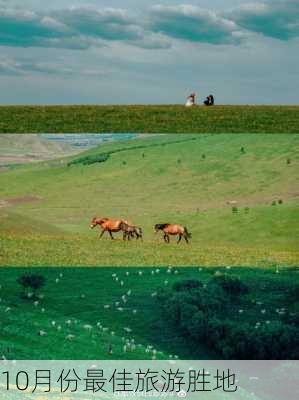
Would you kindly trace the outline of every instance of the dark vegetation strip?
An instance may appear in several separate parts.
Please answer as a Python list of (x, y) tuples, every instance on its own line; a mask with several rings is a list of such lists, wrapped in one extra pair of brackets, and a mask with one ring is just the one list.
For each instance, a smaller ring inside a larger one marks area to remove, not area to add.
[[(241, 281), (238, 276), (219, 273), (215, 275), (205, 284), (197, 280), (186, 280), (175, 283), (171, 289), (161, 289), (158, 297), (162, 305), (164, 312), (173, 325), (180, 328), (183, 335), (189, 339), (190, 343), (205, 344), (226, 359), (299, 359), (299, 322), (296, 310), (299, 292), (299, 287), (297, 283), (289, 284), (289, 289), (281, 288), (280, 304), (288, 304), (288, 310), (279, 308), (275, 311), (264, 308), (260, 310), (255, 298), (251, 294), (252, 288)], [(265, 321), (261, 317), (261, 311), (270, 319)], [(260, 312), (259, 316), (256, 309)]]
[(149, 145), (140, 145), (128, 147), (121, 148), (101, 153), (88, 155), (77, 158), (71, 161), (67, 165), (69, 166), (79, 164), (88, 165), (96, 163), (100, 163), (104, 162), (108, 160), (111, 154), (127, 151), (137, 150), (150, 148), (155, 147), (162, 147), (168, 145), (177, 144), (185, 142), (193, 141), (201, 139), (201, 137), (194, 137), (185, 139), (159, 143), (153, 143)]

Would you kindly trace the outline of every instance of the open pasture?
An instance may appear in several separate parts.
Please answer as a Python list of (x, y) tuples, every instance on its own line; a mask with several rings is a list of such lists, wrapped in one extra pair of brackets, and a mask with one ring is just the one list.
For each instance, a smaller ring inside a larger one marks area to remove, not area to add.
[[(77, 156), (29, 165), (9, 167), (0, 173), (0, 266), (160, 266), (235, 265), (239, 266), (298, 265), (298, 225), (295, 220), (298, 213), (298, 135), (160, 135), (146, 139), (136, 139), (126, 142), (108, 144), (92, 149)], [(107, 234), (99, 240), (100, 229), (90, 230), (90, 222), (94, 216), (126, 219), (143, 228), (145, 241), (123, 242), (121, 233), (115, 234), (116, 240), (112, 242)], [(177, 223), (187, 227), (192, 234), (189, 246), (182, 241), (178, 246), (172, 237), (169, 245), (165, 244), (161, 233), (155, 233), (153, 228), (156, 223)], [(104, 155), (105, 162), (95, 162)]]

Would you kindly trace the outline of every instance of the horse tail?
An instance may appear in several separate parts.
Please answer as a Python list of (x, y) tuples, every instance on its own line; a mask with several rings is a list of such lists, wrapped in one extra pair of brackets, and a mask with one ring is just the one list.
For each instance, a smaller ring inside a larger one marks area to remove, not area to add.
[(191, 238), (192, 236), (192, 235), (185, 226), (184, 228), (184, 232), (187, 238)]

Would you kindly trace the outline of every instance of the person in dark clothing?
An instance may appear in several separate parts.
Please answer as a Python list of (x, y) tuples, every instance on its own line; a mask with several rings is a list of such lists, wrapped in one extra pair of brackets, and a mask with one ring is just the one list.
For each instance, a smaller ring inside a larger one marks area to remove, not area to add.
[(214, 97), (213, 95), (209, 95), (204, 102), (205, 105), (208, 106), (213, 106), (214, 104)]
[(204, 105), (209, 106), (210, 105), (210, 101), (209, 96), (205, 98), (207, 99), (204, 101)]

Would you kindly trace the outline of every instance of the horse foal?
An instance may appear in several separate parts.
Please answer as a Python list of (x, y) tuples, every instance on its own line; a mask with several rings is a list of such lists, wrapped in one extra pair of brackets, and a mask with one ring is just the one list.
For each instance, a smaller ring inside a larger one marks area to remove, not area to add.
[(135, 226), (130, 225), (124, 222), (122, 223), (121, 223), (120, 227), (123, 232), (123, 240), (130, 240), (130, 239), (135, 237), (137, 241), (139, 239), (143, 240), (143, 233), (142, 228)]

